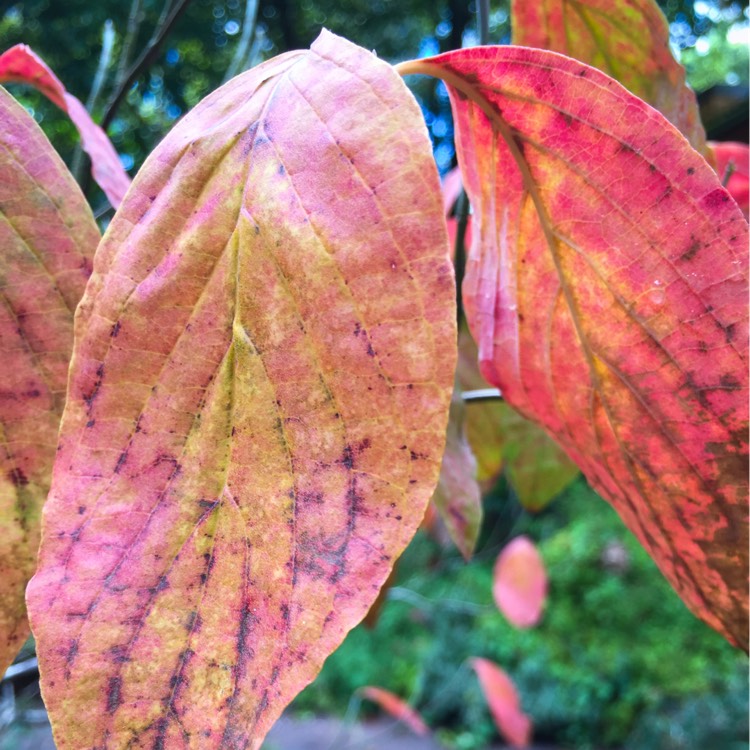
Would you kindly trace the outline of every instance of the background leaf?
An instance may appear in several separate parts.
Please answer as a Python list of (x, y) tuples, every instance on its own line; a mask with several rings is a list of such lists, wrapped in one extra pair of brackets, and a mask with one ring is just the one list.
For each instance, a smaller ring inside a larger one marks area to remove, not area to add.
[(4, 89), (0, 88), (0, 543), (0, 675), (7, 668), (29, 634), (24, 601), (25, 585), (35, 570), (41, 508), (49, 488), (59, 422), (63, 409), (68, 366), (73, 340), (73, 314), (91, 270), (91, 263), (100, 235), (87, 204), (73, 178), (33, 119)]
[(477, 463), (465, 434), (465, 419), (466, 409), (459, 390), (454, 390), (450, 411), (445, 448), (442, 460), (440, 476), (433, 500), (448, 533), (465, 559), (469, 559), (473, 553), (479, 533), (482, 519), (482, 495), (477, 479)]
[[(533, 512), (541, 511), (579, 475), (579, 469), (554, 440), (537, 424), (524, 417), (508, 404), (500, 400), (469, 402), (466, 406), (466, 433), (478, 464), (478, 478), (488, 488), (494, 485), (503, 466), (520, 503), (526, 509)], [(477, 346), (468, 330), (463, 326), (459, 333), (459, 354), (457, 376), (463, 390), (481, 389), (490, 387), (479, 371)]]
[(561, 53), (598, 68), (617, 80), (633, 93), (659, 110), (687, 137), (693, 147), (705, 156), (710, 156), (695, 94), (687, 85), (685, 69), (672, 55), (668, 22), (654, 0), (542, 0), (535, 2), (512, 0), (512, 44), (540, 48)]
[(501, 47), (467, 49), (398, 66), (403, 73), (420, 72), (442, 77), (449, 86), (458, 134), (459, 161), (474, 211), (474, 236), (463, 289), (468, 319), (479, 346), (480, 368), (489, 382), (501, 389), (506, 400), (555, 436), (598, 492), (612, 503), (692, 610), (735, 644), (747, 649), (748, 615), (747, 437), (748, 433), (747, 309), (748, 224), (708, 164), (656, 110), (639, 100), (601, 72), (555, 53), (525, 48)]
[(412, 731), (421, 736), (429, 735), (429, 729), (418, 712), (395, 694), (378, 687), (366, 686), (361, 689), (362, 696), (374, 702), (396, 719), (405, 723)]
[(82, 147), (91, 158), (91, 173), (114, 208), (118, 208), (130, 184), (130, 180), (120, 162), (119, 157), (107, 135), (92, 119), (80, 100), (68, 93), (63, 85), (48, 66), (27, 45), (19, 44), (9, 49), (0, 56), (0, 83), (10, 82), (27, 84), (35, 87), (61, 109), (66, 112), (80, 133)]
[(438, 177), (418, 106), (390, 65), (325, 31), (309, 52), (288, 53), (237, 77), (202, 102), (161, 143), (139, 173), (97, 253), (95, 271), (80, 309), (71, 379), (37, 572), (27, 593), (40, 662), (43, 694), (59, 748), (124, 747), (256, 748), (287, 702), (316, 675), (324, 659), (366, 613), (393, 564), (415, 532), (438, 478), (455, 363), (455, 291), (447, 244)]
[(504, 547), (497, 559), (493, 573), (493, 595), (498, 608), (512, 625), (519, 628), (531, 628), (540, 621), (547, 596), (547, 576), (543, 561), (533, 542), (528, 537), (520, 536), (515, 538)]
[(481, 687), (493, 718), (500, 733), (512, 747), (521, 748), (528, 747), (530, 743), (532, 727), (530, 719), (522, 711), (518, 694), (512, 681), (505, 672), (492, 662), (486, 659), (475, 658), (470, 661), (480, 681)]

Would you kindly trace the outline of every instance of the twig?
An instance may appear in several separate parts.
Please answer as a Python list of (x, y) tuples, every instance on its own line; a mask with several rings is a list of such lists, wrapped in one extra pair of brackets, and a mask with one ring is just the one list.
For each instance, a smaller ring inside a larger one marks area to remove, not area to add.
[(456, 280), (457, 322), (460, 327), (464, 314), (462, 291), (463, 281), (465, 273), (466, 261), (466, 255), (465, 240), (468, 223), (469, 209), (469, 203), (467, 195), (463, 186), (456, 202), (455, 213), (457, 217), (457, 226), (454, 255), (454, 264)]
[(131, 6), (128, 18), (126, 30), (118, 62), (117, 71), (115, 77), (115, 87), (119, 87), (125, 79), (130, 61), (130, 55), (132, 47), (137, 37), (144, 15), (142, 11), (142, 6), (143, 0), (132, 0)]
[[(111, 19), (107, 19), (104, 24), (102, 35), (102, 47), (96, 72), (85, 108), (92, 113), (100, 94), (110, 66), (115, 38), (114, 26)], [(80, 183), (82, 173), (87, 169), (89, 158), (84, 153), (79, 140), (74, 152), (71, 163), (71, 171), (76, 181)]]
[(480, 45), (485, 45), (489, 44), (489, 17), (490, 13), (489, 0), (478, 0), (477, 6), (479, 41)]
[(242, 33), (231, 62), (226, 72), (223, 83), (225, 83), (236, 75), (240, 70), (240, 68), (247, 57), (251, 39), (255, 30), (258, 7), (258, 0), (247, 0), (243, 22)]
[(113, 94), (104, 112), (101, 125), (105, 130), (111, 122), (120, 104), (131, 87), (140, 76), (154, 61), (159, 53), (161, 45), (189, 4), (190, 0), (176, 0), (174, 5), (168, 0), (151, 38), (131, 67), (124, 79)]
[(734, 161), (730, 160), (727, 164), (721, 181), (722, 187), (726, 188), (731, 177), (736, 170), (736, 166)]
[(488, 388), (461, 392), (461, 399), (466, 403), (471, 403), (489, 401), (502, 401), (503, 399), (502, 393), (499, 389), (493, 388)]

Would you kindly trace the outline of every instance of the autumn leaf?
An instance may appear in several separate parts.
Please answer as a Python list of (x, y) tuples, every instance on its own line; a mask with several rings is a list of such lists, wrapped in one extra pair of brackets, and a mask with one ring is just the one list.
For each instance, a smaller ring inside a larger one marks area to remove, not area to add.
[(30, 633), (23, 599), (26, 583), (35, 570), (41, 508), (49, 488), (59, 422), (63, 410), (68, 363), (73, 343), (73, 314), (91, 270), (91, 261), (100, 235), (90, 211), (73, 178), (35, 122), (5, 90), (0, 87), (0, 285), (3, 303), (0, 309), (0, 505), (0, 675), (5, 671)]
[(81, 102), (67, 91), (61, 82), (43, 60), (26, 45), (20, 44), (9, 49), (0, 56), (0, 83), (10, 82), (27, 84), (36, 88), (45, 96), (68, 115), (80, 134), (82, 146), (91, 159), (91, 169), (92, 175), (107, 197), (113, 207), (118, 208), (130, 184), (130, 179), (122, 166), (117, 153), (105, 132), (94, 122)]
[(750, 151), (747, 144), (734, 142), (715, 142), (708, 144), (712, 149), (719, 177), (744, 214), (747, 219), (750, 209)]
[(465, 419), (466, 407), (463, 402), (460, 391), (455, 389), (451, 405), (445, 446), (438, 485), (432, 500), (437, 509), (449, 535), (465, 559), (471, 559), (478, 538), (482, 519), (482, 494), (477, 479), (477, 463), (465, 434)]
[(658, 112), (601, 72), (555, 53), (525, 48), (501, 47), (467, 49), (398, 66), (401, 72), (440, 76), (448, 85), (456, 122), (459, 161), (474, 212), (474, 236), (463, 290), (468, 319), (478, 345), (481, 372), (510, 403), (553, 435), (582, 470), (593, 487), (612, 503), (692, 611), (736, 644), (747, 648), (748, 529), (747, 524), (747, 337), (747, 223), (709, 165)]
[[(533, 513), (541, 511), (572, 482), (579, 473), (578, 467), (539, 425), (527, 419), (502, 400), (470, 401), (466, 406), (466, 434), (478, 465), (478, 480), (488, 488), (494, 484), (503, 468), (522, 506)], [(479, 371), (477, 346), (468, 330), (463, 326), (459, 329), (457, 377), (464, 391), (481, 390), (490, 387)]]
[(491, 714), (500, 733), (512, 747), (521, 748), (528, 747), (531, 739), (532, 725), (530, 719), (521, 709), (520, 700), (513, 682), (504, 671), (491, 661), (480, 658), (473, 658), (471, 663), (477, 675)]
[(372, 686), (367, 686), (360, 689), (361, 695), (369, 700), (374, 702), (394, 718), (406, 724), (412, 731), (421, 736), (429, 735), (429, 729), (418, 712), (395, 694), (381, 688)]
[(705, 156), (710, 157), (695, 94), (687, 85), (685, 69), (674, 57), (670, 48), (670, 36), (668, 22), (655, 0), (542, 0), (535, 2), (512, 0), (511, 7), (513, 44), (544, 49), (567, 55), (599, 69), (620, 82), (634, 94), (662, 112), (688, 139), (694, 148)]
[(548, 584), (545, 566), (540, 555), (532, 541), (528, 537), (518, 536), (505, 546), (497, 558), (493, 572), (493, 596), (499, 609), (509, 622), (517, 628), (529, 628), (535, 626), (540, 621), (545, 604)]
[(79, 310), (67, 405), (44, 523), (39, 569), (26, 594), (39, 655), (43, 695), (59, 749), (134, 747), (255, 749), (289, 700), (317, 674), (323, 661), (365, 613), (417, 527), (438, 479), (455, 363), (455, 295), (437, 174), (418, 105), (391, 67), (367, 52), (325, 31), (309, 51), (284, 54), (238, 77), (204, 100), (167, 135), (140, 171), (97, 252), (95, 270)]

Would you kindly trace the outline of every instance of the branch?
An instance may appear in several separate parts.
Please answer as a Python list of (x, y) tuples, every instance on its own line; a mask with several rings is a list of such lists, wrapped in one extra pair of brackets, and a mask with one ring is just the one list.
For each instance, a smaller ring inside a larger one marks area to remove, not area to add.
[(162, 14), (151, 38), (131, 67), (124, 79), (113, 94), (107, 106), (102, 119), (102, 128), (106, 130), (114, 117), (117, 110), (123, 99), (132, 86), (140, 76), (154, 61), (159, 53), (161, 45), (189, 4), (190, 0), (179, 0), (172, 6), (171, 0), (167, 0)]
[(471, 403), (489, 401), (502, 401), (503, 399), (502, 393), (499, 389), (493, 388), (488, 388), (461, 392), (461, 399), (466, 403)]
[(125, 79), (130, 61), (130, 53), (133, 45), (137, 37), (143, 18), (142, 6), (143, 0), (132, 0), (130, 12), (128, 18), (125, 36), (124, 37), (117, 68), (115, 79), (115, 87), (119, 87)]
[(247, 57), (251, 39), (256, 25), (256, 20), (258, 8), (258, 0), (247, 0), (241, 37), (224, 78), (223, 83), (225, 83), (237, 74), (240, 68)]
[(479, 41), (480, 45), (485, 45), (489, 44), (489, 17), (490, 13), (489, 0), (478, 0), (477, 8)]

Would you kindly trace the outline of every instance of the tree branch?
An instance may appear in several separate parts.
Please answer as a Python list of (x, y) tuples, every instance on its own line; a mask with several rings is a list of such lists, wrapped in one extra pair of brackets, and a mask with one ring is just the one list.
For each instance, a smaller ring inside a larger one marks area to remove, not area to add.
[(164, 7), (164, 10), (151, 38), (131, 67), (124, 79), (113, 94), (105, 110), (102, 120), (102, 128), (106, 129), (113, 119), (118, 108), (128, 91), (140, 76), (154, 61), (159, 53), (161, 45), (189, 4), (190, 0), (176, 0), (174, 5), (168, 0)]

